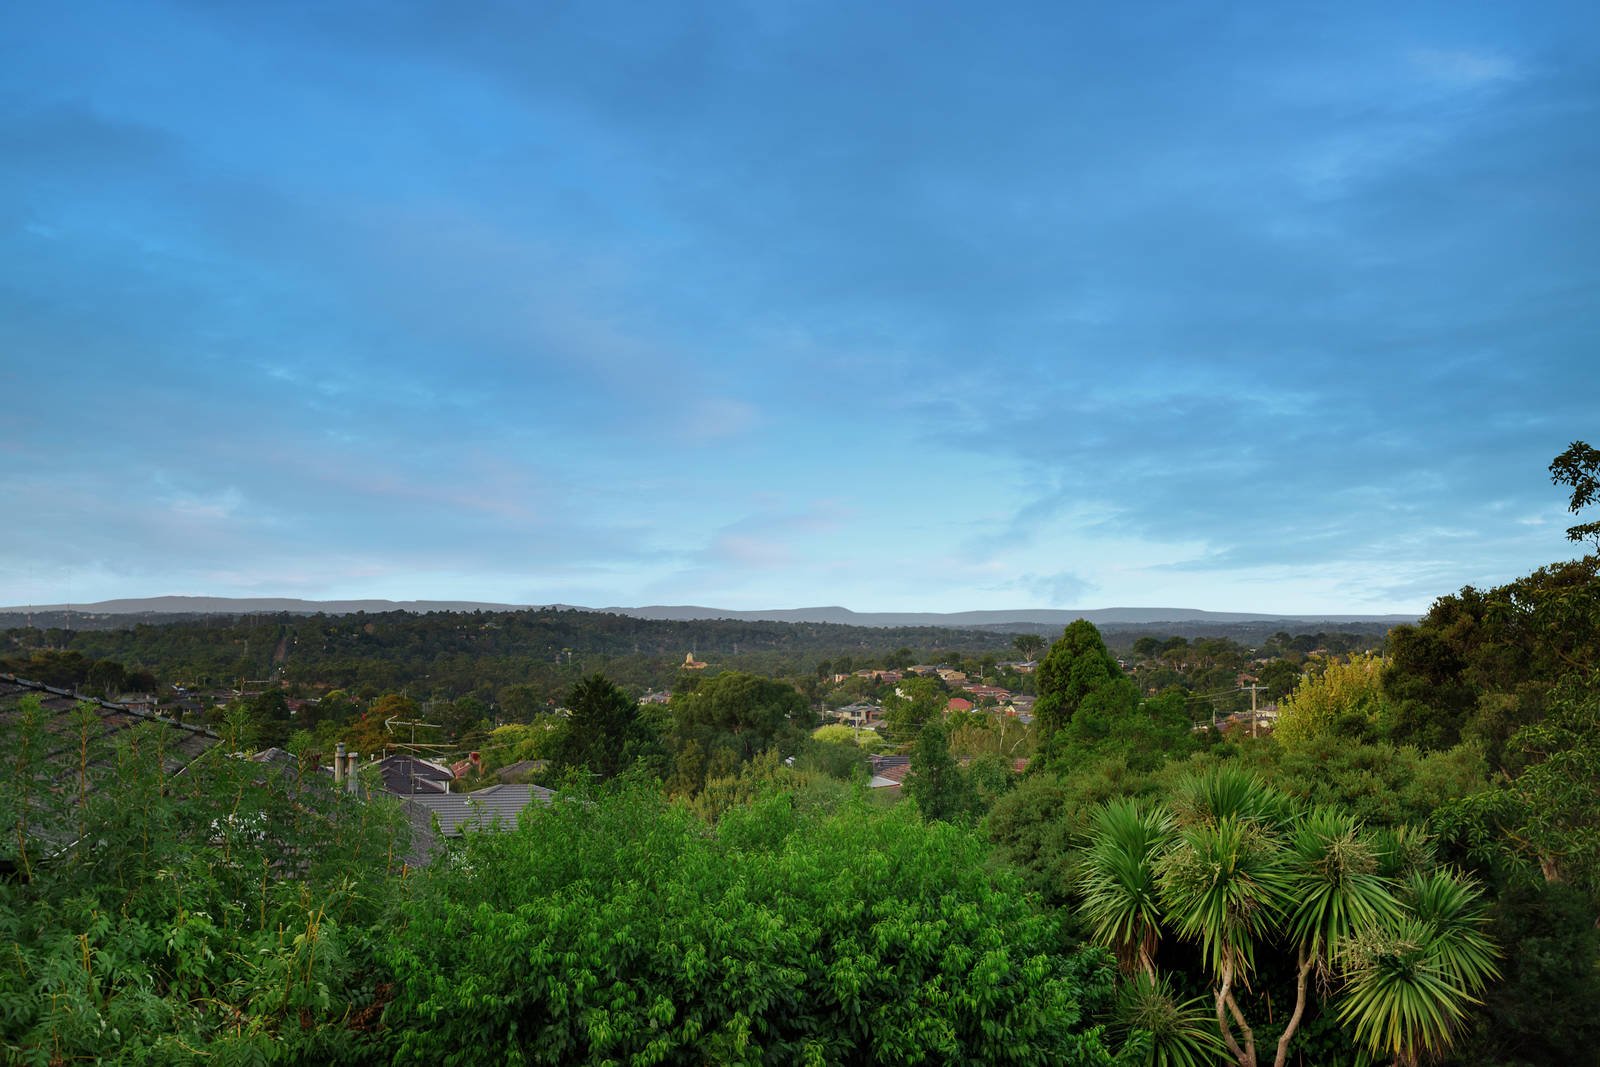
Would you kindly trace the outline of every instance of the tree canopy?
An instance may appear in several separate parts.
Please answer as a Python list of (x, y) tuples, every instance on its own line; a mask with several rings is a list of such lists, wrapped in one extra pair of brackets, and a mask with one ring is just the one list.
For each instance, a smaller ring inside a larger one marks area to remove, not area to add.
[(676, 693), (671, 701), (673, 765), (671, 783), (678, 791), (692, 793), (703, 787), (709, 778), (733, 775), (741, 765), (762, 751), (776, 747), (784, 756), (795, 754), (816, 724), (815, 716), (804, 696), (789, 684), (740, 672), (730, 672), (697, 681), (692, 688)]

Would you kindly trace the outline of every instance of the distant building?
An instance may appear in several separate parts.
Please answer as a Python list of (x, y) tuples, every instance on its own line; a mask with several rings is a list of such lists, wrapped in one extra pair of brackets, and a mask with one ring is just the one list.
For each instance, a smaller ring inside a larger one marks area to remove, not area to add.
[(392, 755), (376, 762), (383, 789), (387, 793), (404, 796), (423, 794), (441, 794), (449, 792), (449, 783), (456, 777), (451, 769), (441, 764), (408, 755)]
[(877, 718), (881, 709), (876, 705), (869, 702), (858, 702), (839, 708), (834, 714), (839, 721), (858, 726), (867, 724)]
[(692, 652), (686, 654), (685, 659), (680, 669), (693, 671), (706, 669), (708, 665), (706, 662), (697, 660)]

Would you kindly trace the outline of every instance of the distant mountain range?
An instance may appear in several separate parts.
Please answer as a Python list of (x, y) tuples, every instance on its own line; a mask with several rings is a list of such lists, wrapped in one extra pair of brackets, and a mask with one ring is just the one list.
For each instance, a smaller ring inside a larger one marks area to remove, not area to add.
[(1021, 609), (954, 612), (858, 612), (838, 606), (742, 611), (688, 605), (590, 608), (568, 605), (516, 605), (463, 601), (415, 601), (359, 600), (315, 601), (287, 598), (243, 598), (170, 596), (134, 599), (119, 599), (86, 604), (0, 607), (0, 615), (54, 615), (60, 613), (137, 616), (278, 613), (343, 615), (361, 612), (496, 612), (548, 608), (603, 612), (645, 619), (685, 621), (722, 619), (800, 623), (826, 623), (872, 627), (938, 626), (959, 628), (1060, 627), (1082, 617), (1097, 625), (1136, 625), (1169, 622), (1198, 623), (1256, 623), (1280, 620), (1287, 622), (1399, 624), (1416, 620), (1416, 615), (1308, 614), (1282, 615), (1209, 611), (1186, 608)]

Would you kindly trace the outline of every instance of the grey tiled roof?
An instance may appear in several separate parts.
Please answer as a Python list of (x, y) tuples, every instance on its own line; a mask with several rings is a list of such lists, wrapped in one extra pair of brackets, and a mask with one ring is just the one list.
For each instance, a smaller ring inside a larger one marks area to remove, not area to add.
[(385, 791), (400, 795), (425, 794), (445, 794), (454, 775), (449, 769), (438, 764), (409, 755), (393, 755), (376, 762)]
[(511, 782), (518, 778), (544, 771), (548, 766), (548, 760), (542, 759), (527, 759), (500, 768), (496, 773), (502, 782)]
[(512, 829), (521, 811), (533, 802), (548, 804), (553, 796), (552, 790), (533, 785), (499, 784), (472, 793), (418, 794), (401, 798), (414, 824), (426, 827), (432, 832), (433, 820), (437, 817), (438, 833), (446, 837), (460, 836), (466, 830)]
[[(130, 708), (0, 673), (0, 730), (9, 742), (15, 740), (22, 701), (30, 696), (39, 698), (44, 717), (45, 740), (42, 749), (30, 755), (34, 764), (66, 786), (78, 779), (83, 742), (73, 711), (82, 703), (92, 708), (88, 781), (115, 780), (109, 771), (115, 761), (114, 744), (140, 725), (153, 724), (165, 774), (174, 776), (219, 742), (219, 737), (204, 728), (183, 724), (148, 711)], [(34, 831), (54, 847), (67, 844), (73, 835), (68, 828), (39, 824)], [(32, 807), (42, 810), (49, 798), (42, 794), (33, 801)], [(57, 797), (74, 795), (72, 790), (63, 788), (49, 791)]]
[[(21, 700), (30, 695), (39, 697), (46, 716), (46, 727), (53, 739), (39, 759), (47, 762), (63, 761), (78, 748), (78, 739), (72, 736), (71, 713), (80, 703), (92, 704), (99, 720), (99, 741), (111, 742), (141, 723), (154, 723), (166, 732), (165, 765), (168, 773), (174, 773), (218, 742), (219, 737), (202, 727), (180, 723), (154, 713), (79, 695), (71, 691), (24, 680), (9, 674), (0, 673), (0, 729), (10, 730), (16, 721)], [(109, 752), (103, 759), (109, 762)]]

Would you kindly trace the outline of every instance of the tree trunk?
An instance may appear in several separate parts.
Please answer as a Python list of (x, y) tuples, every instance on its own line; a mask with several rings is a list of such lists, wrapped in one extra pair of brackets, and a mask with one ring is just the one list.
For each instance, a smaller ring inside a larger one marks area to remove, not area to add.
[[(1216, 1016), (1224, 1042), (1240, 1067), (1256, 1067), (1253, 1034), (1243, 1018), (1231, 993), (1233, 970), (1231, 963), (1225, 963), (1222, 969), (1222, 981), (1216, 992)], [(1228, 1020), (1230, 1010), (1245, 1037), (1245, 1045), (1242, 1049), (1235, 1038)]]
[(1231, 986), (1226, 999), (1229, 1009), (1241, 1031), (1245, 1040), (1244, 1046), (1245, 1062), (1242, 1067), (1256, 1067), (1257, 1061), (1252, 1029), (1246, 1021), (1232, 993)]
[(1315, 958), (1302, 947), (1300, 954), (1297, 979), (1295, 1008), (1278, 1043), (1273, 1067), (1282, 1067), (1286, 1064), (1289, 1044), (1298, 1027), (1303, 1014), (1307, 994), (1308, 976)]

